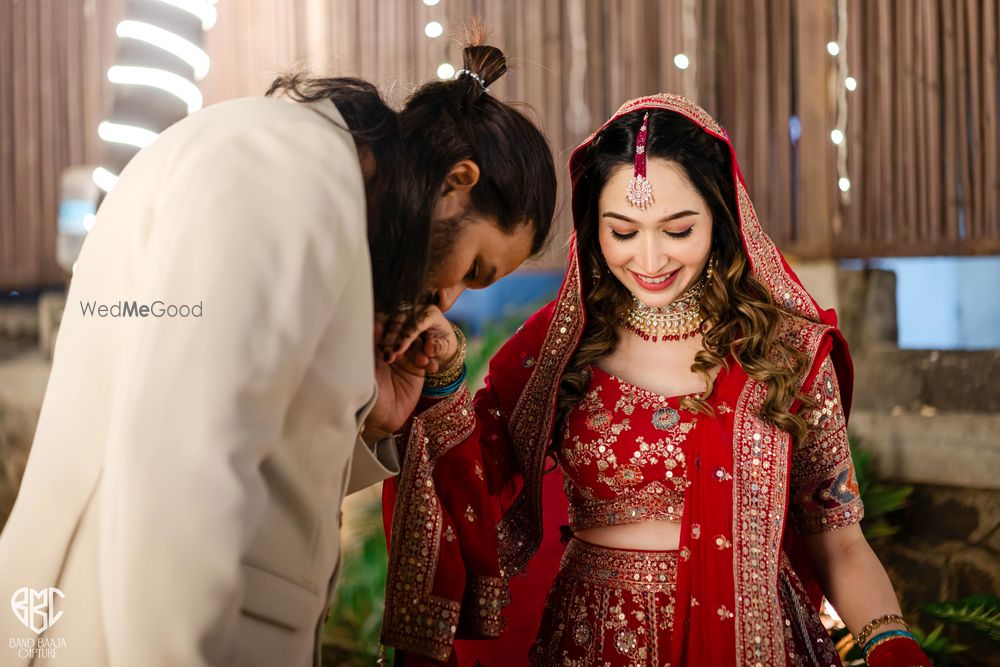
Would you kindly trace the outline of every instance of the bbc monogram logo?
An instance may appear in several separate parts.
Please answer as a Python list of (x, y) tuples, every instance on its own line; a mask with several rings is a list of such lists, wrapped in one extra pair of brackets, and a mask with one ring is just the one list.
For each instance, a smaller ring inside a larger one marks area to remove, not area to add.
[(64, 593), (57, 588), (51, 587), (37, 591), (31, 588), (23, 587), (14, 592), (11, 599), (11, 607), (20, 622), (36, 634), (40, 634), (56, 624), (64, 613), (56, 609), (56, 597), (65, 599)]
[[(40, 635), (54, 627), (63, 616), (63, 612), (59, 607), (66, 596), (59, 588), (51, 587), (38, 590), (28, 587), (22, 587), (14, 592), (10, 599), (11, 609), (15, 616), (25, 627), (36, 635)], [(58, 659), (60, 651), (66, 649), (66, 640), (60, 637), (28, 637), (23, 638), (13, 637), (9, 638), (9, 648), (16, 651), (19, 658), (26, 659)]]

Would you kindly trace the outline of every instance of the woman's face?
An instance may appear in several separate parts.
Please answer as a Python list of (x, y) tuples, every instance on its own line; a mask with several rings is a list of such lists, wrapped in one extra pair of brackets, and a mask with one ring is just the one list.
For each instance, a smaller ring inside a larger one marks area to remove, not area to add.
[(633, 175), (633, 165), (621, 165), (612, 172), (600, 196), (598, 209), (599, 241), (604, 259), (612, 274), (638, 299), (647, 306), (657, 308), (665, 306), (675, 300), (697, 281), (705, 267), (711, 250), (712, 228), (713, 221), (707, 204), (691, 183), (681, 167), (665, 159), (653, 158), (647, 160), (647, 177), (653, 189), (654, 203), (643, 211), (628, 205), (625, 197), (626, 189)]

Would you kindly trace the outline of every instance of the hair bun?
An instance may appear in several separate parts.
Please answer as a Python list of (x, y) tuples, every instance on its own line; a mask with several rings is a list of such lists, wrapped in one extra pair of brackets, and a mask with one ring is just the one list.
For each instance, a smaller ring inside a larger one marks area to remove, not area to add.
[(506, 57), (500, 49), (489, 45), (470, 45), (463, 50), (463, 68), (478, 75), (487, 87), (500, 78), (507, 70), (507, 64)]
[(488, 87), (502, 76), (507, 70), (507, 59), (503, 52), (498, 48), (485, 44), (487, 33), (485, 25), (476, 18), (465, 31), (465, 47), (463, 51), (463, 71), (469, 74), (464, 73), (459, 78), (467, 82), (466, 92), (463, 96), (463, 107), (476, 102), (486, 92)]

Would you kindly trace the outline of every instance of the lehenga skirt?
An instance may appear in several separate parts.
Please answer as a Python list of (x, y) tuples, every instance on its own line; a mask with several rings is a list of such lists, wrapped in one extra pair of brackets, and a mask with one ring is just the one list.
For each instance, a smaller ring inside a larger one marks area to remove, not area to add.
[(557, 576), (549, 593), (537, 636), (530, 655), (531, 667), (662, 667), (669, 665), (677, 560), (677, 551), (641, 551), (603, 547), (572, 538), (567, 546)]

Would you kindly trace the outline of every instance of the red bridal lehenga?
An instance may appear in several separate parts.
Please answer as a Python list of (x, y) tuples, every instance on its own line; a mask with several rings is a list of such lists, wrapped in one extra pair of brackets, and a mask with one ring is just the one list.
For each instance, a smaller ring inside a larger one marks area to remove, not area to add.
[[(473, 399), (465, 387), (444, 399), (423, 399), (406, 430), (403, 472), (385, 486), (384, 507), (390, 550), (383, 643), (397, 648), (396, 662), (403, 665), (552, 666), (840, 665), (840, 661), (817, 615), (820, 593), (803, 552), (802, 534), (850, 525), (863, 515), (845, 433), (853, 379), (850, 357), (832, 311), (821, 311), (760, 227), (730, 145), (743, 243), (755, 279), (768, 288), (785, 313), (780, 337), (810, 359), (799, 386), (820, 404), (813, 410), (790, 405), (815, 427), (793, 450), (790, 436), (759, 416), (767, 385), (749, 377), (731, 356), (716, 378), (709, 398), (715, 417), (682, 409), (679, 397), (661, 397), (593, 367), (585, 396), (567, 416), (559, 433), (554, 432), (558, 382), (583, 333), (584, 294), (574, 242), (560, 296), (531, 317), (491, 361), (485, 387)], [(679, 550), (660, 552), (609, 549), (571, 538), (562, 545), (559, 526), (568, 521), (570, 531), (659, 519), (680, 522)], [(703, 110), (679, 96), (656, 95), (627, 102), (611, 120), (636, 111), (664, 109), (683, 115), (728, 145), (728, 135)], [(582, 166), (597, 130), (571, 157), (575, 224), (582, 223)], [(547, 473), (547, 452), (555, 440), (559, 471)]]

